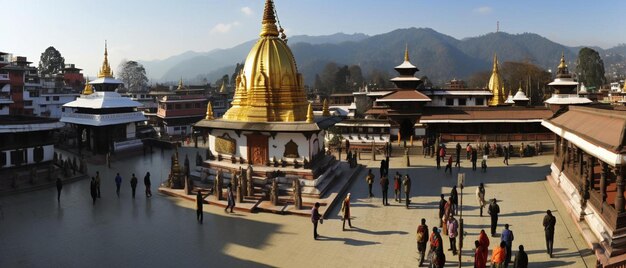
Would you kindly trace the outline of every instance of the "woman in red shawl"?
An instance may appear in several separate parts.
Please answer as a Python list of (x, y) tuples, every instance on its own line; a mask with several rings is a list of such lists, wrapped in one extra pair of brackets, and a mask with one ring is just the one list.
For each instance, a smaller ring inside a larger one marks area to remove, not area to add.
[(478, 241), (480, 245), (480, 250), (483, 256), (482, 260), (486, 263), (488, 255), (490, 242), (489, 239), (484, 230), (481, 230)]

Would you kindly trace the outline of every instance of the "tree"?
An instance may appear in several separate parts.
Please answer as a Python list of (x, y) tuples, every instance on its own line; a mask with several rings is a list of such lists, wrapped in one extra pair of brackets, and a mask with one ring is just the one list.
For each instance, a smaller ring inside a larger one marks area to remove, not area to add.
[(318, 91), (319, 92), (324, 86), (319, 74), (316, 74), (315, 76), (314, 89)]
[(534, 105), (541, 105), (544, 99), (544, 97), (546, 86), (552, 79), (550, 73), (535, 65), (527, 61), (525, 62), (505, 62), (502, 64), (500, 69), (506, 91), (505, 93), (515, 95), (521, 84), (521, 86)]
[(583, 82), (587, 87), (594, 87), (598, 88), (606, 83), (604, 63), (598, 52), (588, 47), (583, 47), (579, 52), (577, 60), (576, 72), (578, 73), (579, 77), (579, 81)]
[(60, 52), (50, 45), (41, 55), (38, 70), (41, 75), (50, 75), (60, 73), (64, 69), (65, 61)]
[(135, 61), (123, 61), (120, 65), (118, 72), (118, 76), (124, 83), (125, 88), (132, 92), (143, 91), (147, 88), (148, 80), (145, 69), (141, 64)]
[(358, 88), (362, 86), (364, 79), (360, 66), (356, 65), (352, 65), (348, 68), (350, 80), (349, 81), (349, 86), (353, 91)]
[(323, 87), (319, 89), (321, 93), (324, 93), (324, 95), (329, 95), (333, 90), (334, 92), (336, 75), (339, 69), (339, 68), (336, 63), (332, 62), (328, 62), (325, 66), (320, 76), (322, 83)]

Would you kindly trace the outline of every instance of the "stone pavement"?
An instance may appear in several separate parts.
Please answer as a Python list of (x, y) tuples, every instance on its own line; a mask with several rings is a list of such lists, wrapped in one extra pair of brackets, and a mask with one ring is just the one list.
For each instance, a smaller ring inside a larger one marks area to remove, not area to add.
[[(417, 262), (415, 231), (420, 219), (424, 217), (431, 228), (437, 220), (437, 203), (440, 193), (448, 193), (456, 180), (457, 168), (450, 176), (434, 169), (434, 159), (418, 156), (411, 158), (412, 168), (403, 167), (403, 158), (392, 158), (390, 172), (410, 173), (413, 184), (411, 209), (395, 203), (390, 192), (391, 207), (381, 207), (380, 187), (375, 183), (374, 198), (367, 198), (367, 187), (362, 174), (350, 187), (352, 198), (353, 229), (342, 232), (338, 205), (319, 228), (321, 240), (312, 240), (312, 224), (308, 218), (262, 213), (257, 214), (241, 213), (226, 214), (221, 208), (209, 205), (204, 208), (204, 224), (196, 223), (195, 202), (172, 198), (156, 193), (157, 184), (166, 179), (171, 151), (155, 151), (154, 155), (138, 155), (115, 161), (111, 169), (91, 165), (88, 172), (99, 170), (103, 179), (102, 190), (103, 196), (93, 207), (89, 195), (89, 181), (85, 180), (65, 185), (60, 204), (56, 204), (56, 189), (48, 189), (0, 198), (0, 267), (85, 267), (171, 266), (190, 267), (210, 266), (223, 267), (251, 267), (266, 266), (289, 267), (415, 267)], [(486, 182), (487, 197), (500, 199), (501, 214), (498, 231), (508, 222), (515, 235), (514, 250), (520, 243), (525, 245), (532, 267), (594, 267), (595, 258), (570, 219), (545, 180), (552, 155), (511, 160), (509, 167), (503, 167), (500, 159), (489, 160), (490, 169), (485, 173), (471, 171), (465, 160), (460, 171), (467, 174), (464, 195), (464, 216), (467, 235), (462, 259), (464, 267), (472, 267), (471, 247), (480, 229), (488, 229), (489, 217), (479, 217), (475, 195), (476, 184)], [(551, 260), (544, 252), (543, 228), (540, 224), (547, 208), (552, 210), (557, 218), (554, 252), (555, 256)], [(147, 170), (151, 171), (154, 197), (146, 199), (142, 179)], [(136, 199), (131, 199), (129, 181), (132, 171), (140, 180)], [(113, 179), (116, 172), (120, 172), (124, 179), (120, 197), (116, 197)], [(456, 259), (447, 251), (448, 267), (458, 267)], [(194, 148), (182, 148), (181, 155), (188, 152), (191, 160), (195, 153)], [(377, 163), (372, 163), (374, 174), (378, 174)], [(491, 244), (495, 245), (499, 238), (491, 238)], [(444, 236), (444, 246), (448, 247), (448, 240)]]

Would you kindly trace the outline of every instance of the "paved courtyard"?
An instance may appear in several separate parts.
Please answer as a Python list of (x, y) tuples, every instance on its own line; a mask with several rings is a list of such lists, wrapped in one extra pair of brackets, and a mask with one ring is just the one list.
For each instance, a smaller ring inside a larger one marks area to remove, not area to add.
[[(436, 223), (439, 193), (449, 194), (459, 172), (466, 172), (466, 187), (463, 194), (466, 235), (462, 259), (464, 267), (472, 267), (473, 254), (470, 249), (480, 229), (489, 230), (489, 217), (479, 217), (475, 193), (476, 187), (481, 181), (486, 184), (487, 198), (498, 198), (501, 209), (498, 234), (508, 222), (515, 235), (514, 250), (520, 243), (525, 246), (532, 267), (594, 267), (595, 259), (582, 237), (545, 180), (552, 156), (512, 159), (508, 167), (502, 166), (501, 159), (490, 160), (488, 173), (470, 170), (467, 160), (449, 176), (434, 168), (434, 159), (414, 156), (410, 168), (405, 168), (403, 158), (393, 158), (389, 172), (410, 173), (413, 184), (411, 209), (395, 203), (390, 192), (391, 206), (381, 207), (380, 187), (375, 183), (374, 198), (368, 198), (363, 174), (351, 185), (353, 224), (355, 228), (342, 233), (338, 206), (319, 229), (321, 240), (312, 240), (312, 225), (309, 218), (262, 213), (256, 214), (243, 213), (225, 214), (223, 209), (205, 205), (204, 224), (198, 224), (195, 219), (195, 203), (159, 195), (155, 186), (167, 177), (171, 152), (155, 150), (154, 154), (145, 156), (140, 154), (115, 160), (111, 169), (90, 164), (89, 173), (100, 171), (102, 179), (102, 198), (92, 207), (88, 179), (64, 186), (60, 205), (56, 201), (56, 189), (48, 189), (0, 198), (0, 267), (173, 267), (247, 267), (266, 266), (289, 267), (415, 267), (417, 262), (415, 231), (420, 219), (424, 217), (431, 228)], [(552, 210), (557, 218), (554, 253), (552, 260), (545, 254), (542, 221), (546, 209)], [(151, 171), (154, 197), (146, 200), (142, 179), (146, 171)], [(133, 171), (140, 180), (136, 200), (131, 198), (129, 179)], [(115, 195), (114, 175), (119, 171), (124, 179), (120, 198)], [(193, 167), (195, 160), (195, 148), (182, 148), (181, 159), (187, 152)], [(458, 266), (457, 258), (446, 252), (449, 268)], [(499, 238), (491, 238), (491, 245), (497, 244)], [(376, 175), (378, 163), (371, 163)], [(448, 248), (448, 239), (444, 236), (444, 245)]]

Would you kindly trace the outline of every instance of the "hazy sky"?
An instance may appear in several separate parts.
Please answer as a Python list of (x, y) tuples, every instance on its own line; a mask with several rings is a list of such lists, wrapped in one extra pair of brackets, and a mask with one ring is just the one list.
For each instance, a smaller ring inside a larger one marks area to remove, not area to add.
[[(121, 59), (144, 60), (161, 59), (187, 51), (207, 51), (217, 48), (227, 48), (258, 37), (264, 0), (108, 0), (104, 1), (84, 0), (0, 0), (2, 11), (0, 29), (0, 51), (26, 56), (37, 65), (41, 53), (50, 45), (58, 49), (66, 59), (66, 63), (75, 63), (86, 75), (95, 76), (102, 61), (104, 40), (108, 39), (110, 60), (115, 71)], [(596, 45), (606, 48), (626, 42), (626, 1), (611, 0), (603, 1), (466, 1), (374, 0), (275, 0), (279, 18), (288, 35), (324, 35), (339, 32), (350, 33), (381, 34), (397, 28), (428, 27), (459, 39), (485, 34), (496, 30), (496, 21), (500, 21), (500, 30), (509, 33), (535, 32), (559, 43), (572, 46), (585, 45)]]

